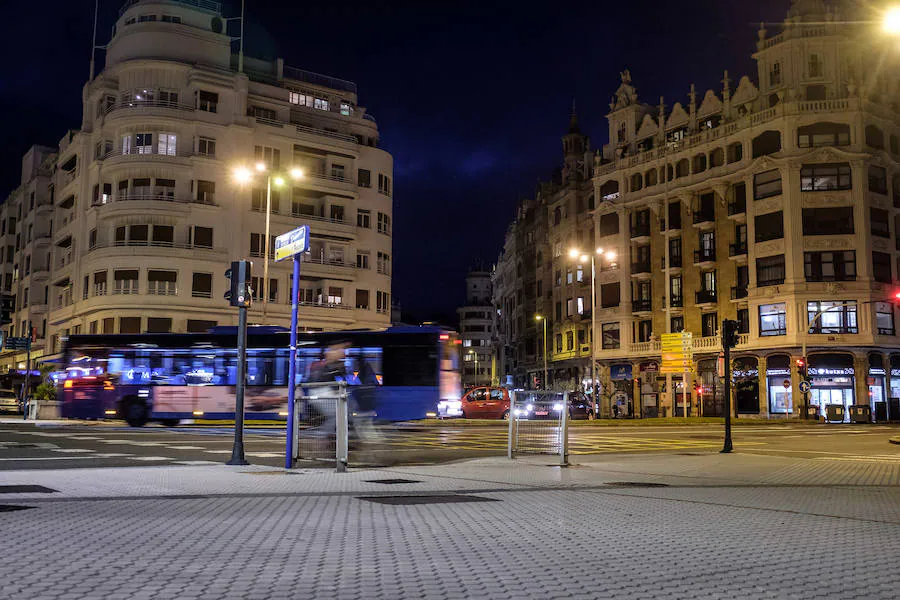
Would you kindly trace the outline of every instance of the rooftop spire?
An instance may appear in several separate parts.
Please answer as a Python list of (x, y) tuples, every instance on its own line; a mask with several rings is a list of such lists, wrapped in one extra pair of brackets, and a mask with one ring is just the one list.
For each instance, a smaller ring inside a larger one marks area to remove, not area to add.
[(573, 96), (572, 107), (572, 111), (570, 117), (569, 134), (576, 133), (580, 134), (580, 128), (576, 111), (576, 104), (575, 99)]

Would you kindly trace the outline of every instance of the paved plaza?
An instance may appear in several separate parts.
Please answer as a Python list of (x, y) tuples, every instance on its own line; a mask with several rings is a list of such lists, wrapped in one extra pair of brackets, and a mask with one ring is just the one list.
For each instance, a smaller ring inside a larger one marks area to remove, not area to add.
[(884, 440), (884, 455), (836, 460), (708, 452), (579, 456), (569, 468), (554, 467), (546, 457), (475, 459), (448, 464), (359, 470), (340, 475), (326, 469), (281, 470), (264, 466), (184, 465), (3, 471), (0, 486), (42, 486), (27, 488), (2, 488), (0, 520), (0, 599), (139, 598), (333, 598), (337, 599), (458, 598), (897, 598), (900, 587), (900, 459), (900, 448)]

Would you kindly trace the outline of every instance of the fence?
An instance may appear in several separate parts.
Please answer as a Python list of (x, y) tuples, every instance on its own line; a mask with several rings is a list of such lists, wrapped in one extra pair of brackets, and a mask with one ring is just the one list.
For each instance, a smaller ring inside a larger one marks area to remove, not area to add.
[(329, 461), (334, 460), (337, 472), (345, 472), (349, 461), (348, 395), (346, 383), (342, 382), (305, 383), (298, 388), (299, 393), (296, 397), (296, 408), (294, 416), (294, 433), (292, 453), (292, 464), (298, 460)]
[(513, 459), (518, 454), (541, 454), (558, 455), (561, 467), (568, 465), (568, 434), (570, 405), (568, 392), (533, 391), (511, 391), (508, 446), (508, 458)]

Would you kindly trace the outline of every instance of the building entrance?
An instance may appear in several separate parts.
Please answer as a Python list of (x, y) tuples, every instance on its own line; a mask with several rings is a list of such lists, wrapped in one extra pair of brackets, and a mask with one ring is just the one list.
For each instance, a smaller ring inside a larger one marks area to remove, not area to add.
[(834, 377), (832, 378), (813, 378), (811, 382), (812, 386), (810, 404), (817, 407), (820, 415), (825, 417), (827, 405), (840, 405), (844, 407), (843, 416), (843, 422), (849, 422), (849, 408), (854, 402), (854, 377)]

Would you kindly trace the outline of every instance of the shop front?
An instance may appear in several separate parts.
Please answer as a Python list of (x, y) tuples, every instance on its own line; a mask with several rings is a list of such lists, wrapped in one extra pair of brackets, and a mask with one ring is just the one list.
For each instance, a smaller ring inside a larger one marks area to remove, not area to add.
[(633, 400), (634, 387), (633, 384), (632, 366), (629, 362), (624, 364), (614, 364), (610, 366), (610, 381), (612, 386), (609, 399), (613, 417), (627, 417), (632, 415), (634, 405)]
[(886, 387), (887, 381), (886, 373), (881, 353), (871, 353), (868, 358), (869, 365), (867, 382), (869, 401), (872, 418), (876, 418), (879, 413), (886, 415), (887, 411), (886, 405), (888, 396)]
[(849, 422), (850, 413), (849, 407), (855, 403), (855, 374), (852, 354), (832, 354), (815, 354), (809, 357), (808, 375), (811, 385), (810, 405), (816, 407), (820, 416), (827, 416), (827, 406), (843, 406), (843, 422)]
[(900, 354), (892, 354), (890, 357), (890, 383), (889, 398), (884, 415), (880, 416), (876, 413), (876, 420), (880, 421), (895, 420), (900, 420)]
[(660, 382), (659, 371), (659, 363), (656, 361), (646, 361), (639, 365), (640, 376), (639, 383), (641, 402), (641, 416), (645, 418), (654, 418), (659, 416), (660, 412), (660, 389), (665, 388), (665, 377)]
[[(718, 367), (717, 358), (706, 360), (698, 361), (698, 372), (697, 399), (694, 410), (699, 406), (700, 413), (693, 412), (694, 416), (715, 417), (724, 416), (724, 387), (718, 374)], [(683, 407), (679, 405), (676, 409), (676, 416), (683, 416)], [(689, 407), (688, 415), (691, 416), (692, 412)]]
[(767, 357), (766, 376), (766, 396), (770, 414), (775, 415), (790, 416), (794, 411), (791, 385), (790, 356), (778, 354)]
[(736, 358), (732, 364), (732, 379), (734, 387), (734, 396), (738, 414), (759, 414), (760, 410), (759, 377), (758, 360), (754, 355)]

